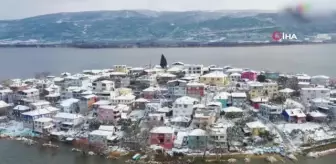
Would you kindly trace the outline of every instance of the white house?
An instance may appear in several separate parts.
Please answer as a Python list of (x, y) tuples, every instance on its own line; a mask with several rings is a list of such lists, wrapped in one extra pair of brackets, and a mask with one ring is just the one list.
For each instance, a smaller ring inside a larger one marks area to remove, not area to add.
[(300, 91), (300, 97), (302, 102), (306, 105), (313, 99), (318, 98), (329, 98), (330, 96), (330, 89), (321, 87), (316, 87), (312, 88), (302, 88)]
[(23, 121), (23, 123), (24, 127), (33, 129), (34, 125), (33, 127), (34, 120), (39, 118), (48, 117), (50, 118), (54, 116), (59, 110), (58, 108), (50, 107), (46, 107), (48, 108), (37, 109), (35, 110), (22, 113), (21, 114), (21, 118)]
[(80, 125), (84, 123), (84, 118), (83, 116), (79, 114), (75, 114), (60, 112), (61, 113), (57, 113), (54, 117), (55, 122), (57, 123), (56, 126), (60, 128), (62, 130), (68, 130), (72, 128), (78, 127)]
[(195, 64), (191, 64), (189, 65), (185, 65), (186, 73), (187, 74), (197, 74), (202, 75), (204, 72), (204, 66), (202, 65)]
[(34, 132), (47, 134), (51, 131), (53, 130), (54, 126), (53, 119), (51, 118), (46, 117), (42, 117), (42, 118), (35, 119), (33, 124), (34, 124), (33, 132), (34, 130)]
[(121, 104), (126, 104), (124, 105), (130, 104), (135, 101), (136, 96), (135, 96), (131, 94), (126, 94), (128, 95), (124, 95), (118, 96), (116, 97), (111, 99), (111, 103), (114, 105)]
[(70, 98), (71, 99), (62, 100), (60, 104), (61, 111), (68, 113), (77, 113), (81, 112), (79, 110), (79, 101), (78, 99)]
[(93, 92), (104, 92), (113, 91), (115, 87), (115, 85), (113, 81), (107, 80), (103, 80), (101, 81), (97, 81), (92, 83), (93, 88)]
[(14, 94), (12, 90), (3, 88), (1, 89), (0, 90), (0, 100), (2, 100), (8, 103), (13, 103), (14, 99)]
[(31, 103), (30, 103), (29, 107), (30, 105), (30, 109), (35, 110), (36, 109), (40, 109), (50, 106), (50, 102), (43, 100), (38, 100), (38, 101)]
[(298, 82), (303, 82), (310, 83), (311, 81), (311, 77), (305, 74), (299, 74), (297, 75), (296, 76), (297, 80), (298, 78)]
[(190, 117), (193, 113), (193, 105), (194, 105), (199, 102), (198, 101), (197, 99), (187, 96), (183, 96), (175, 100), (175, 102), (173, 104), (173, 117), (177, 117), (181, 116)]
[(329, 81), (330, 77), (322, 75), (319, 75), (311, 77), (311, 84), (320, 85), (325, 86), (329, 84)]
[(16, 98), (16, 100), (24, 100), (22, 99), (32, 100), (34, 101), (39, 100), (39, 90), (35, 88), (29, 88), (31, 89), (27, 89), (20, 91), (18, 91), (15, 96)]
[(241, 80), (241, 73), (231, 73), (229, 76), (231, 81), (236, 82)]
[(100, 146), (105, 147), (114, 140), (118, 139), (119, 136), (116, 133), (118, 130), (119, 129), (114, 126), (101, 125), (98, 130), (95, 130), (90, 133), (88, 139), (90, 144)]
[(282, 107), (278, 105), (266, 104), (260, 104), (260, 106), (259, 110), (262, 115), (263, 116), (271, 120), (277, 120), (281, 119), (283, 109)]

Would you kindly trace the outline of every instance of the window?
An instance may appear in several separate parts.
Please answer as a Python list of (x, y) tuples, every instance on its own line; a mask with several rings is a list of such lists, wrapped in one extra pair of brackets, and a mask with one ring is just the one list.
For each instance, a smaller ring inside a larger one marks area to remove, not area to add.
[(187, 108), (188, 106), (189, 105), (184, 105), (184, 108)]

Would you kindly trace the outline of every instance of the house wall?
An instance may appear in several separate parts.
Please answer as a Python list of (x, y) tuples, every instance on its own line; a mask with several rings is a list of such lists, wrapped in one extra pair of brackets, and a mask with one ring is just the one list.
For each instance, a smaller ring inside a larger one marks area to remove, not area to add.
[(255, 72), (245, 72), (241, 73), (241, 78), (243, 79), (247, 79), (251, 81), (256, 81), (257, 77), (257, 73)]
[[(160, 134), (152, 133), (150, 136), (150, 141), (149, 141), (151, 145), (159, 145), (165, 148), (166, 149), (172, 149), (173, 145), (173, 134)], [(164, 136), (162, 138), (164, 142), (162, 143), (160, 143), (160, 135)]]
[(188, 136), (188, 148), (193, 149), (204, 149), (206, 145), (207, 136)]
[(114, 112), (113, 110), (109, 109), (98, 108), (97, 110), (98, 118), (100, 121), (105, 122), (109, 122), (114, 123), (114, 122), (118, 121), (121, 116), (121, 112), (117, 111), (119, 112)]
[(221, 103), (221, 107), (224, 108), (228, 107), (227, 106), (227, 101), (229, 100), (225, 99), (217, 99), (217, 101)]
[(106, 146), (107, 144), (107, 136), (99, 135), (95, 135), (89, 134), (89, 135), (88, 139), (90, 144), (101, 144)]
[(204, 87), (202, 86), (187, 86), (186, 94), (189, 96), (194, 97), (200, 97), (204, 96)]
[(200, 77), (200, 83), (206, 84), (208, 85), (223, 86), (227, 85), (229, 82), (229, 78), (227, 77)]
[(179, 104), (173, 103), (173, 117), (182, 116), (190, 117), (193, 113), (193, 105), (191, 104)]

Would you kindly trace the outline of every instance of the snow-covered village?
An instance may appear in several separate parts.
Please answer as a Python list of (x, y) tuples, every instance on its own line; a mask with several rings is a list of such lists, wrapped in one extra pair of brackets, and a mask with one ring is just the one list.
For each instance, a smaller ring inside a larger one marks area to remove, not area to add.
[(2, 139), (19, 140), (28, 145), (36, 145), (40, 144), (51, 149), (55, 149), (63, 144), (70, 144), (73, 151), (94, 155), (101, 155), (107, 158), (116, 159), (131, 152), (130, 160), (155, 160), (155, 156), (159, 154), (170, 157), (183, 156), (220, 159), (221, 156), (230, 155), (229, 162), (235, 162), (240, 154), (247, 163), (252, 156), (264, 156), (270, 163), (279, 160), (275, 155), (296, 160), (299, 153), (316, 158), (335, 151), (336, 146), (324, 150), (314, 151), (313, 147), (334, 144), (336, 137), (336, 92), (334, 80), (325, 75), (309, 75), (301, 73), (285, 73), (257, 70), (227, 66), (223, 67), (214, 65), (206, 66), (199, 64), (186, 64), (178, 62), (168, 64), (163, 54), (158, 65), (148, 65), (141, 67), (132, 67), (125, 65), (115, 65), (112, 69), (92, 70), (84, 70), (80, 73), (70, 73), (66, 72), (53, 76), (47, 72), (41, 73), (30, 79), (12, 79), (4, 81), (0, 86), (0, 111), (1, 115), (0, 132)]

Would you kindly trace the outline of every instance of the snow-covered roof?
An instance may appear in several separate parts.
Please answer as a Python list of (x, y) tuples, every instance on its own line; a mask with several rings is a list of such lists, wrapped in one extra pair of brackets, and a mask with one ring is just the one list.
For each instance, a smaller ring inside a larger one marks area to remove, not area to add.
[(31, 104), (31, 105), (36, 106), (50, 105), (50, 102), (43, 100), (39, 100), (39, 101), (32, 103)]
[(73, 119), (83, 118), (84, 117), (80, 114), (76, 114), (61, 112), (58, 113), (53, 117), (58, 118)]
[(329, 103), (330, 101), (326, 99), (322, 98), (317, 98), (310, 100), (315, 103)]
[(92, 131), (89, 135), (106, 136), (104, 137), (107, 137), (113, 135), (113, 132), (101, 130), (96, 130)]
[(154, 92), (159, 90), (159, 88), (155, 87), (151, 87), (153, 86), (149, 87), (143, 90), (143, 92)]
[(1, 100), (0, 101), (0, 108), (8, 107), (9, 105), (5, 102)]
[(183, 70), (183, 65), (182, 67), (180, 66), (174, 66), (170, 68), (166, 71), (169, 72), (178, 72)]
[(293, 109), (285, 109), (285, 112), (290, 116), (302, 117), (306, 117), (306, 116), (301, 109), (297, 108)]
[(53, 111), (47, 110), (49, 109), (41, 108), (43, 109), (38, 109), (31, 111), (22, 113), (22, 115), (33, 116), (43, 115), (51, 113)]
[(252, 98), (251, 101), (254, 102), (268, 102), (268, 98), (266, 97), (254, 97), (256, 98)]
[(243, 69), (241, 68), (232, 68), (225, 71), (228, 73), (235, 72), (243, 72)]
[(207, 134), (205, 130), (199, 129), (195, 129), (193, 130), (187, 135), (192, 136), (206, 136)]
[(105, 131), (114, 132), (116, 127), (115, 126), (107, 125), (100, 125), (98, 130)]
[(83, 96), (83, 98), (87, 99), (91, 99), (92, 98), (97, 97), (97, 96), (93, 94), (91, 94)]
[(110, 75), (115, 76), (123, 75), (127, 75), (127, 73), (123, 72), (111, 72)]
[(115, 100), (130, 100), (135, 99), (136, 96), (135, 96), (131, 94), (126, 94), (128, 95), (122, 95), (115, 98)]
[(215, 71), (210, 73), (209, 73), (202, 76), (200, 77), (218, 78), (227, 77), (227, 76), (224, 72), (220, 71)]
[(317, 75), (315, 76), (310, 77), (313, 79), (329, 79), (330, 77), (329, 76), (321, 75)]
[(160, 126), (162, 127), (155, 127), (150, 131), (151, 133), (166, 134), (173, 134), (174, 133), (174, 129), (170, 127), (164, 126)]
[(111, 104), (111, 102), (107, 100), (100, 100), (96, 102), (95, 101), (94, 105), (107, 105)]
[(241, 76), (241, 74), (236, 72), (234, 73), (232, 73), (228, 76), (232, 76), (230, 77), (235, 76)]
[(102, 106), (98, 106), (100, 107), (98, 108), (110, 110), (113, 110), (117, 107), (113, 105), (100, 105)]
[(193, 108), (203, 108), (207, 107), (203, 104), (197, 104), (193, 105)]
[(279, 90), (279, 92), (284, 93), (291, 93), (295, 91), (289, 88), (284, 88), (286, 89)]
[(210, 102), (205, 105), (210, 106), (216, 106), (221, 107), (223, 105), (219, 102)]
[(52, 80), (55, 82), (60, 82), (64, 80), (65, 79), (60, 77), (56, 77)]
[(246, 98), (247, 96), (245, 92), (235, 92), (231, 93), (232, 98), (233, 97), (237, 97)]
[(256, 121), (252, 122), (246, 123), (246, 126), (251, 129), (258, 128), (266, 128), (266, 127), (262, 122), (258, 121)]
[(134, 71), (143, 71), (145, 69), (141, 67), (134, 67), (129, 70)]
[(157, 75), (160, 77), (176, 77), (176, 75), (168, 73), (161, 73)]
[(35, 119), (34, 121), (39, 122), (50, 122), (54, 120), (51, 118), (46, 117), (42, 117), (42, 118)]
[(311, 91), (315, 90), (322, 91), (330, 91), (330, 89), (322, 87), (315, 87), (311, 88), (303, 88), (300, 90), (307, 91)]
[(112, 84), (113, 82), (114, 81), (107, 80), (104, 80), (100, 81), (101, 83), (106, 84)]
[(34, 88), (29, 88), (31, 89), (22, 90), (22, 92), (27, 93), (36, 92), (40, 91), (38, 89)]
[(307, 80), (311, 79), (311, 77), (307, 75), (299, 75), (295, 77), (299, 78), (297, 79)]
[(150, 102), (148, 100), (143, 98), (138, 98), (140, 99), (136, 99), (135, 102), (144, 102), (142, 103)]
[(178, 117), (173, 117), (171, 120), (171, 122), (190, 122), (191, 118), (190, 117), (182, 116), (176, 116)]
[(253, 81), (250, 81), (246, 83), (251, 87), (260, 87), (264, 86), (263, 83)]
[(186, 84), (188, 85), (186, 86), (193, 86), (200, 87), (205, 86), (205, 84), (196, 82), (190, 82)]
[(68, 99), (61, 101), (60, 105), (64, 107), (68, 107), (72, 105), (74, 103), (78, 103), (79, 101), (80, 100), (73, 98), (69, 98), (71, 99)]
[(229, 107), (222, 109), (226, 112), (243, 112), (243, 109), (236, 107), (232, 106), (230, 107)]
[(314, 117), (327, 117), (327, 115), (318, 111), (314, 111), (307, 114), (311, 116)]
[(184, 97), (177, 98), (174, 103), (179, 104), (190, 104), (191, 105), (195, 103), (193, 102), (198, 102), (198, 99), (187, 96), (182, 96)]
[(18, 105), (16, 106), (12, 109), (16, 110), (25, 111), (23, 110), (27, 110), (31, 109), (27, 106), (22, 105)]
[(230, 93), (226, 92), (221, 92), (215, 96), (214, 99), (218, 100), (221, 99), (228, 99), (228, 98), (230, 95)]

